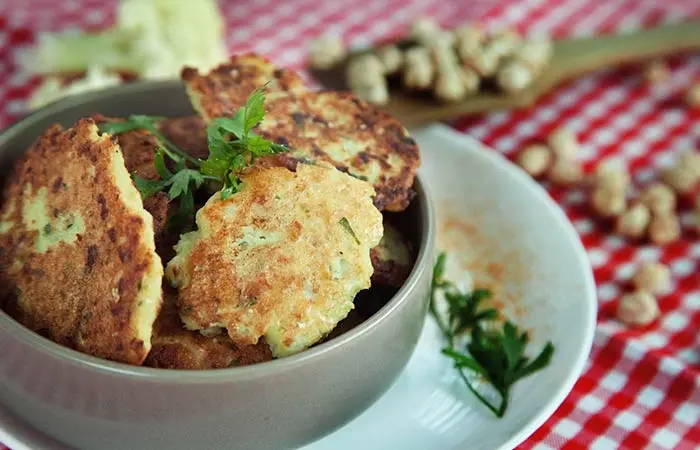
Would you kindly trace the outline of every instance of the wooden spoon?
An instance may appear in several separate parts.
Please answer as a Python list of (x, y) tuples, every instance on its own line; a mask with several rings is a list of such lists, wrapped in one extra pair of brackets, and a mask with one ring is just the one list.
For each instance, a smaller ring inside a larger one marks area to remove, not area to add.
[[(453, 119), (465, 115), (511, 108), (527, 108), (541, 96), (562, 82), (601, 69), (625, 65), (700, 49), (700, 20), (666, 25), (625, 34), (554, 40), (552, 60), (541, 75), (526, 89), (516, 94), (508, 94), (491, 91), (482, 91), (459, 102), (453, 103), (441, 103), (427, 94), (417, 94), (392, 87), (390, 103), (384, 108), (408, 126), (419, 126), (430, 122)], [(347, 89), (344, 76), (345, 64), (341, 64), (328, 71), (312, 70), (312, 74), (324, 87), (334, 89)], [(371, 50), (363, 50), (351, 54), (351, 56)], [(400, 42), (399, 46), (405, 46), (407, 42)]]

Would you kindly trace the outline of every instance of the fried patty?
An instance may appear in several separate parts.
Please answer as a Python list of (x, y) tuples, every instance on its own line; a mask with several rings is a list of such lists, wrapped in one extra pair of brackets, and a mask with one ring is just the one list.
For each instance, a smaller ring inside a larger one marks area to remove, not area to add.
[(182, 70), (181, 77), (184, 81), (189, 96), (197, 110), (207, 122), (217, 117), (231, 117), (238, 108), (245, 104), (246, 100), (252, 91), (268, 83), (268, 98), (273, 98), (278, 92), (301, 92), (306, 91), (303, 81), (299, 75), (290, 70), (277, 68), (267, 59), (252, 53), (241, 55), (235, 55), (231, 57), (229, 62), (212, 69), (208, 74), (202, 76), (197, 69), (187, 67)]
[(169, 118), (159, 124), (159, 130), (166, 138), (186, 153), (196, 158), (205, 159), (209, 158), (209, 149), (207, 143), (206, 125), (201, 117), (194, 115), (175, 118)]
[(0, 219), (0, 285), (6, 310), (24, 325), (58, 343), (98, 357), (140, 365), (150, 349), (152, 326), (161, 304), (162, 263), (155, 251), (152, 217), (145, 211), (139, 194), (132, 182), (116, 139), (100, 135), (92, 119), (82, 119), (72, 128), (64, 131), (57, 124), (49, 128), (16, 163), (6, 184)]
[[(414, 197), (412, 188), (416, 170), (421, 163), (417, 144), (400, 123), (381, 109), (367, 103), (346, 92), (312, 92), (296, 86), (296, 83), (272, 83), (266, 104), (266, 118), (256, 130), (267, 139), (291, 147), (291, 152), (273, 157), (259, 159), (262, 166), (280, 165), (293, 169), (298, 162), (325, 161), (354, 176), (372, 183), (376, 191), (375, 204), (379, 210), (403, 211)], [(192, 69), (186, 69), (182, 75), (193, 106), (207, 122), (217, 117), (232, 117), (245, 102), (249, 94), (256, 88), (264, 84), (274, 72), (270, 64), (266, 63), (264, 72), (254, 65), (233, 64), (238, 69), (232, 70), (230, 64), (218, 67), (205, 76)], [(239, 57), (244, 60), (251, 57)]]
[(191, 331), (184, 328), (177, 310), (177, 291), (164, 284), (163, 291), (163, 307), (154, 325), (151, 350), (143, 365), (159, 368), (201, 370), (214, 369), (253, 364), (271, 360), (272, 356), (269, 348), (263, 340), (252, 346), (237, 347), (225, 333), (210, 337), (206, 337), (197, 331)]
[(391, 224), (385, 218), (383, 226), (384, 228), (384, 233), (380, 242), (376, 247), (372, 248), (370, 253), (374, 271), (372, 278), (372, 284), (377, 283), (395, 287), (401, 287), (408, 277), (413, 266), (413, 254), (410, 244), (404, 237), (398, 228)]
[(251, 171), (242, 177), (243, 189), (225, 201), (217, 192), (197, 214), (197, 231), (183, 235), (176, 248), (177, 255), (169, 263), (166, 270), (168, 278), (179, 290), (178, 309), (187, 329), (208, 330), (219, 327), (224, 328), (237, 346), (254, 345), (264, 336), (275, 357), (286, 356), (306, 349), (332, 330), (353, 309), (353, 300), (358, 291), (369, 287), (372, 268), (369, 251), (380, 242), (382, 231), (382, 216), (372, 203), (373, 187), (331, 167), (300, 164), (295, 172), (279, 167)]

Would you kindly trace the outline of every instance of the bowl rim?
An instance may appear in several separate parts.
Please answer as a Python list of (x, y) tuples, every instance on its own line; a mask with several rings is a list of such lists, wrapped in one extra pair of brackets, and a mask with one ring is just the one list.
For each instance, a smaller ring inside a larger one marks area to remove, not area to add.
[[(100, 358), (60, 345), (28, 329), (0, 309), (0, 328), (33, 349), (81, 368), (106, 375), (139, 378), (155, 382), (160, 381), (187, 384), (214, 383), (225, 381), (248, 380), (281, 373), (309, 364), (359, 338), (385, 323), (394, 312), (408, 301), (426, 270), (432, 271), (433, 263), (432, 259), (436, 236), (435, 209), (429, 191), (417, 173), (413, 184), (417, 201), (421, 201), (420, 218), (422, 229), (420, 240), (421, 247), (408, 278), (394, 296), (381, 308), (369, 318), (341, 335), (292, 356), (246, 366), (204, 370), (168, 369), (132, 365)], [(22, 133), (25, 128), (37, 121), (44, 120), (65, 110), (97, 99), (104, 100), (128, 94), (132, 95), (157, 88), (166, 89), (183, 88), (180, 80), (162, 81), (137, 81), (111, 88), (68, 97), (54, 102), (29, 114), (0, 132), (0, 152), (14, 138)]]

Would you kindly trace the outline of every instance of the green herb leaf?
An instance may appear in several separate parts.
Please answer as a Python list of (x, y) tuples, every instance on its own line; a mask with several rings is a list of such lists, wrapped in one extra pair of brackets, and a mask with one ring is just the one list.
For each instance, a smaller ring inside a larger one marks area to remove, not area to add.
[(244, 109), (244, 117), (243, 121), (244, 125), (244, 134), (247, 135), (257, 124), (263, 120), (265, 111), (264, 110), (265, 95), (263, 88), (258, 88), (248, 97)]
[(136, 187), (139, 191), (141, 195), (144, 200), (150, 197), (158, 192), (162, 191), (168, 187), (172, 183), (168, 180), (151, 180), (139, 177), (140, 176), (133, 176), (134, 183)]
[(221, 198), (225, 200), (238, 191), (241, 185), (239, 175), (252, 165), (257, 157), (288, 151), (286, 147), (271, 142), (257, 135), (251, 131), (264, 117), (264, 106), (265, 96), (262, 87), (252, 92), (244, 106), (237, 111), (232, 118), (215, 118), (207, 128), (207, 140), (210, 152), (209, 158), (201, 164), (200, 170), (205, 176), (218, 178), (222, 183)]
[(359, 246), (361, 243), (351, 226), (347, 218), (346, 217), (342, 217), (339, 222), (339, 224), (345, 228)]
[(198, 189), (204, 182), (204, 178), (200, 172), (190, 169), (183, 169), (173, 175), (169, 181), (172, 183), (169, 191), (169, 195), (172, 200), (186, 193), (190, 192), (191, 187), (194, 187), (194, 190)]
[[(461, 293), (455, 284), (444, 279), (446, 255), (442, 252), (438, 257), (433, 270), (433, 281), (431, 291), (430, 312), (434, 317), (448, 345), (442, 352), (453, 360), (460, 376), (470, 391), (488, 408), (498, 417), (503, 417), (508, 406), (511, 388), (518, 381), (544, 368), (550, 363), (554, 350), (553, 345), (549, 341), (533, 361), (524, 354), (529, 340), (527, 332), (520, 331), (514, 323), (507, 321), (500, 328), (494, 328), (488, 324), (499, 317), (498, 311), (492, 308), (481, 308), (482, 301), (491, 296), (490, 290), (476, 289), (470, 293)], [(462, 370), (474, 372), (487, 381), (500, 396), (500, 404), (495, 404), (479, 391)], [(439, 292), (443, 294), (448, 306), (447, 321), (443, 320), (436, 305)], [(456, 349), (457, 341), (463, 342), (462, 335), (469, 331), (465, 351)]]
[(161, 179), (166, 180), (170, 179), (173, 176), (172, 172), (168, 169), (164, 159), (163, 153), (163, 149), (159, 149), (155, 156), (155, 160), (154, 164), (157, 172)]

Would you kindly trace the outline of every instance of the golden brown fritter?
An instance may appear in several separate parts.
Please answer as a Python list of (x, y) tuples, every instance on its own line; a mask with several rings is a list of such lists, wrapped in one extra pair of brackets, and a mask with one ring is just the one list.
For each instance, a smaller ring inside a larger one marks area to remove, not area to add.
[(143, 365), (160, 368), (202, 370), (223, 368), (253, 364), (271, 360), (272, 355), (266, 343), (262, 340), (255, 345), (238, 348), (225, 333), (211, 337), (207, 337), (198, 332), (185, 329), (181, 321), (176, 307), (177, 291), (164, 284), (163, 291), (163, 307), (154, 325), (151, 350)]
[(185, 83), (186, 88), (195, 108), (207, 122), (216, 117), (230, 117), (243, 105), (252, 91), (268, 83), (268, 98), (274, 97), (276, 92), (301, 92), (306, 90), (302, 79), (293, 71), (286, 69), (278, 69), (267, 59), (252, 53), (232, 56), (229, 62), (212, 69), (207, 75), (200, 74), (197, 69), (187, 67), (182, 70), (181, 77)]
[(275, 71), (271, 63), (258, 64), (259, 58), (253, 56), (233, 57), (232, 63), (220, 66), (204, 76), (194, 69), (184, 69), (182, 76), (193, 106), (207, 122), (217, 117), (232, 117), (245, 102), (249, 94), (269, 80), (274, 79), (268, 90), (265, 119), (256, 129), (263, 137), (292, 148), (291, 152), (273, 157), (259, 159), (259, 165), (266, 167), (279, 165), (293, 169), (298, 162), (319, 161), (330, 162), (340, 170), (372, 183), (376, 191), (375, 204), (379, 210), (402, 211), (407, 207), (413, 195), (413, 182), (420, 160), (417, 144), (399, 122), (379, 108), (358, 99), (350, 93), (336, 92), (312, 92), (303, 88), (301, 80), (291, 76), (292, 72), (281, 70)]
[(420, 164), (420, 157), (417, 145), (400, 123), (380, 109), (354, 97), (351, 93), (330, 92), (309, 92), (297, 95), (283, 95), (266, 102), (266, 117), (256, 130), (262, 136), (270, 140), (291, 147), (291, 151), (274, 157), (284, 166), (291, 167), (297, 163), (308, 160), (329, 162), (342, 171), (372, 184), (376, 190), (375, 205), (379, 210), (402, 211), (408, 206), (414, 194), (412, 187), (416, 172)]
[(167, 266), (168, 279), (179, 289), (178, 309), (187, 329), (207, 330), (218, 327), (226, 328), (234, 343), (241, 346), (254, 344), (264, 335), (275, 357), (290, 355), (313, 345), (336, 326), (351, 311), (356, 293), (369, 287), (372, 270), (369, 250), (380, 242), (382, 231), (382, 216), (372, 203), (373, 186), (329, 167), (300, 164), (295, 173), (283, 168), (270, 168), (252, 171), (242, 177), (243, 189), (225, 201), (217, 192), (197, 214), (197, 231), (183, 235), (176, 248), (177, 255)]
[[(156, 138), (148, 132), (143, 130), (132, 130), (120, 134), (116, 136), (124, 158), (126, 168), (129, 173), (146, 179), (155, 180), (160, 178), (155, 168), (155, 157), (158, 146)], [(171, 202), (167, 193), (158, 193), (144, 201), (144, 207), (154, 218), (154, 229), (155, 237), (157, 244), (162, 239), (166, 231), (167, 220), (173, 213)], [(119, 118), (107, 117), (99, 114), (91, 116), (97, 124), (108, 122), (122, 121), (125, 119)]]
[(209, 149), (207, 143), (206, 125), (201, 117), (195, 115), (168, 119), (159, 124), (159, 130), (166, 138), (186, 153), (196, 158), (203, 159), (207, 159), (209, 155)]
[(0, 286), (4, 291), (6, 308), (19, 322), (58, 343), (98, 357), (140, 365), (149, 351), (152, 327), (161, 304), (162, 263), (155, 252), (152, 218), (145, 210), (138, 192), (131, 181), (116, 139), (100, 135), (92, 119), (82, 119), (72, 128), (65, 131), (58, 125), (50, 127), (16, 163), (6, 185), (0, 220)]
[(395, 287), (401, 287), (409, 275), (414, 263), (412, 251), (410, 244), (396, 227), (391, 224), (385, 219), (383, 225), (384, 229), (384, 233), (380, 242), (376, 247), (372, 248), (370, 254), (374, 271), (372, 278), (372, 284), (378, 283)]

